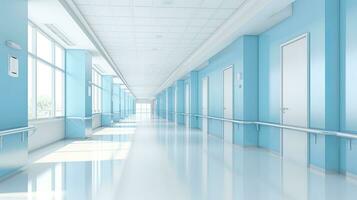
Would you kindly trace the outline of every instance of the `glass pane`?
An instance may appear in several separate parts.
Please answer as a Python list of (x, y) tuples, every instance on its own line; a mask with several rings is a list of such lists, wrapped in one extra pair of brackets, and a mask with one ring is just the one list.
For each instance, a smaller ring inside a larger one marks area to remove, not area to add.
[(53, 116), (53, 108), (52, 89), (52, 83), (53, 85), (52, 76), (52, 72), (53, 68), (42, 62), (38, 61), (37, 70), (37, 117), (40, 118), (50, 117)]
[(60, 68), (63, 69), (64, 69), (64, 50), (60, 47), (56, 45), (55, 50), (55, 65)]
[(56, 70), (55, 79), (55, 94), (56, 112), (56, 116), (64, 116), (64, 74), (62, 71), (58, 70)]
[(39, 32), (37, 32), (37, 56), (51, 63), (52, 63), (52, 44), (50, 40), (42, 34)]
[(34, 53), (33, 52), (33, 39), (32, 41), (33, 37), (33, 30), (32, 26), (28, 25), (28, 52)]
[(34, 107), (34, 100), (35, 102), (34, 95), (34, 78), (33, 80), (34, 70), (33, 61), (32, 57), (28, 57), (28, 115), (29, 119), (33, 119), (35, 118)]

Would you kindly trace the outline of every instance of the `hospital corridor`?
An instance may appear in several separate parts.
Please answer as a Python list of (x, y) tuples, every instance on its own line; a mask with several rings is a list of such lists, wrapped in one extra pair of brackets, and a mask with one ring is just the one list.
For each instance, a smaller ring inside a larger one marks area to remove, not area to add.
[(357, 1), (353, 0), (0, 0), (0, 200), (356, 200), (357, 194)]

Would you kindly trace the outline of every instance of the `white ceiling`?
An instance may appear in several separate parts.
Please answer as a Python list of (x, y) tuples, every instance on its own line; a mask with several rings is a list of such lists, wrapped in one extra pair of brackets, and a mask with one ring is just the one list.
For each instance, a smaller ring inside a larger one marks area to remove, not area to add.
[(77, 6), (125, 78), (128, 83), (130, 88), (137, 98), (151, 98), (156, 94), (157, 90), (175, 69), (183, 62), (215, 32), (242, 4), (245, 0), (74, 0)]

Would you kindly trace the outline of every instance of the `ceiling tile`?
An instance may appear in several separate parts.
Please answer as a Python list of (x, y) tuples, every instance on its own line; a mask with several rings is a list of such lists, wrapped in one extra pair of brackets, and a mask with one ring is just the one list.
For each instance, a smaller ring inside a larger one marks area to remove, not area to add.
[(239, 6), (242, 0), (74, 0), (77, 4), (80, 10), (124, 76), (130, 86), (136, 86), (132, 89), (137, 97), (147, 96), (148, 97), (153, 96), (155, 91), (178, 66), (204, 42), (208, 39), (221, 24), (235, 11), (235, 7)]
[(201, 7), (206, 8), (218, 8), (221, 4), (223, 0), (203, 0), (202, 5), (201, 3)]
[(217, 9), (212, 16), (213, 19), (226, 19), (228, 18), (234, 13), (235, 9)]
[(239, 8), (239, 6), (246, 0), (223, 0), (222, 5), (221, 3), (221, 8)]

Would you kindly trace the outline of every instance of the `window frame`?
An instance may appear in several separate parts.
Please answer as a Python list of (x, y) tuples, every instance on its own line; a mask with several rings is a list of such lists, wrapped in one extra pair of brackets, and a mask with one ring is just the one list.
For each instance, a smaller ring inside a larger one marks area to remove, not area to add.
[(146, 114), (151, 113), (151, 104), (149, 103), (136, 103), (135, 107), (136, 113), (141, 114)]
[[(27, 52), (28, 54), (28, 58), (31, 58), (32, 62), (32, 87), (33, 91), (27, 91), (32, 93), (33, 98), (31, 102), (27, 102), (32, 105), (32, 111), (33, 115), (28, 117), (29, 121), (36, 120), (43, 120), (48, 119), (63, 118), (66, 116), (65, 107), (66, 103), (65, 94), (66, 69), (65, 62), (65, 53), (66, 49), (62, 45), (47, 34), (40, 28), (35, 24), (29, 20), (28, 23), (28, 27), (31, 27), (32, 31), (32, 35), (31, 42), (32, 46), (31, 48), (31, 53), (28, 46)], [(38, 79), (37, 81), (38, 69), (38, 62), (41, 62), (51, 67), (51, 75), (52, 73), (51, 82), (51, 90), (52, 88), (51, 95), (52, 103), (51, 107), (52, 111), (50, 117), (38, 117), (38, 113), (37, 102), (38, 99), (37, 94), (37, 87)], [(51, 63), (37, 55), (37, 31), (41, 34), (47, 39), (49, 40), (51, 44), (52, 54)], [(61, 115), (57, 115), (56, 102), (56, 71), (63, 73), (63, 85), (62, 90), (63, 96), (62, 98), (63, 110)], [(62, 66), (56, 66), (56, 47), (62, 50)]]

